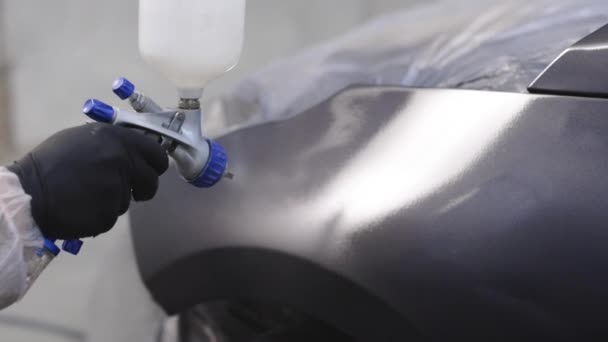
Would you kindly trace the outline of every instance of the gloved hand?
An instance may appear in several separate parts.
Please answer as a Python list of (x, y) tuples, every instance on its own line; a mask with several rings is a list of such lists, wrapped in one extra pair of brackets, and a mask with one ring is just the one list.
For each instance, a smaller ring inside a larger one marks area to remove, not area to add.
[(132, 194), (136, 201), (150, 200), (156, 193), (158, 186), (158, 177), (168, 169), (168, 158), (164, 150), (151, 138), (126, 128), (104, 124), (94, 123), (78, 127), (67, 129), (52, 136), (19, 161), (7, 168), (17, 174), (26, 193), (32, 197), (31, 204), (32, 216), (44, 236), (48, 238), (71, 239), (95, 236), (108, 231), (114, 226), (118, 217), (128, 210)]

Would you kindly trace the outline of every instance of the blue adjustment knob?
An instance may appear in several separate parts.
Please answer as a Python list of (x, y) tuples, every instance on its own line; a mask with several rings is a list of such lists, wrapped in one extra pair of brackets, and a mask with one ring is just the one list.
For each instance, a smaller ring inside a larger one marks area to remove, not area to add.
[(114, 81), (112, 87), (113, 91), (117, 96), (123, 100), (124, 100), (128, 98), (134, 93), (135, 89), (135, 88), (134, 84), (130, 82), (130, 81), (123, 77), (120, 77)]
[[(57, 256), (60, 252), (60, 248), (55, 245), (54, 240), (49, 239), (45, 239), (44, 241), (43, 248), (44, 249), (46, 250), (54, 256)], [(40, 250), (35, 253), (40, 257), (44, 254), (41, 248)]]
[(65, 240), (62, 245), (62, 249), (67, 252), (71, 254), (76, 255), (78, 254), (83, 244), (82, 240), (75, 239), (73, 240)]
[(94, 99), (89, 99), (84, 103), (83, 108), (83, 113), (88, 116), (92, 119), (98, 122), (111, 123), (114, 119), (114, 109), (113, 107), (98, 100)]
[(193, 185), (200, 188), (209, 188), (213, 186), (221, 180), (225, 173), (227, 165), (227, 156), (225, 150), (221, 145), (214, 141), (209, 140), (208, 142), (210, 147), (209, 154), (209, 158), (207, 164), (197, 178), (189, 182)]

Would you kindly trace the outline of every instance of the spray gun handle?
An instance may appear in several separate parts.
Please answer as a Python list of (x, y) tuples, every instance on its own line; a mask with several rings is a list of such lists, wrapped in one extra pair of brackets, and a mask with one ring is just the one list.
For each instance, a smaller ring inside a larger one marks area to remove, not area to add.
[(233, 174), (227, 170), (227, 159), (226, 152), (220, 144), (201, 136), (200, 127), (200, 117), (201, 113), (198, 100), (194, 100), (197, 105), (183, 106), (180, 101), (180, 110), (164, 110), (149, 98), (135, 91), (135, 86), (125, 78), (121, 77), (113, 82), (112, 88), (116, 95), (123, 99), (129, 99), (130, 104), (138, 113), (120, 110), (98, 100), (92, 99), (86, 101), (83, 108), (83, 113), (95, 121), (117, 125), (121, 125), (140, 130), (159, 138), (161, 145), (177, 163), (177, 168), (184, 179), (194, 186), (201, 188), (208, 188), (214, 186), (223, 178), (233, 179)]

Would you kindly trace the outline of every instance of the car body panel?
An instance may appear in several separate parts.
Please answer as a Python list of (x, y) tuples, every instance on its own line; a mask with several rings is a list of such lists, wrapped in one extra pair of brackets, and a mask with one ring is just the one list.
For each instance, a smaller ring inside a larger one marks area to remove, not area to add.
[(608, 189), (608, 101), (600, 99), (462, 90), (419, 89), (395, 87), (363, 86), (349, 88), (291, 119), (244, 129), (218, 139), (227, 150), (235, 180), (226, 180), (206, 192), (185, 184), (172, 170), (162, 177), (157, 200), (135, 206), (131, 213), (136, 254), (142, 278), (155, 300), (169, 313), (178, 313), (200, 303), (216, 300), (255, 300), (285, 304), (319, 318), (362, 340), (394, 340), (458, 337), (548, 338), (607, 334), (605, 324), (591, 312), (600, 312), (608, 305), (607, 270), (608, 212), (604, 199)]

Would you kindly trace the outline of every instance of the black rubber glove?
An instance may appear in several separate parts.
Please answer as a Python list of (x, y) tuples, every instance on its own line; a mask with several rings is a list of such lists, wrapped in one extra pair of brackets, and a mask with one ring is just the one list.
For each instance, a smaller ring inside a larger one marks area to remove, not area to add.
[(151, 138), (126, 128), (104, 124), (94, 123), (61, 131), (48, 139), (19, 161), (7, 168), (17, 174), (25, 191), (32, 197), (31, 205), (33, 218), (46, 238), (71, 239), (95, 236), (108, 231), (114, 226), (118, 217), (128, 210), (132, 194), (136, 201), (150, 200), (156, 193), (158, 186), (158, 177), (168, 169), (168, 158), (164, 150)]

